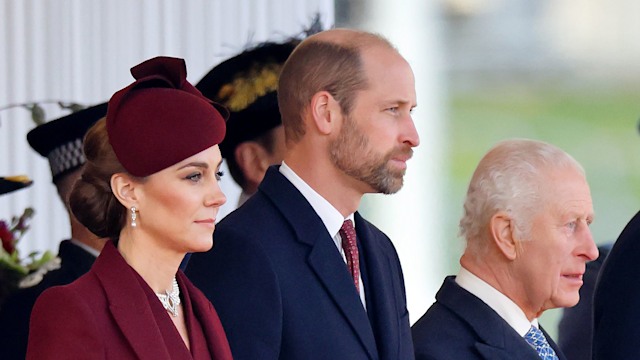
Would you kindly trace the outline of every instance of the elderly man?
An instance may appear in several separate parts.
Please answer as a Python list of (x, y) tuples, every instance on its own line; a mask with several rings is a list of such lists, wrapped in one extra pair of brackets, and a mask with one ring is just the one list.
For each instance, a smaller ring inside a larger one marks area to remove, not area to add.
[(564, 359), (557, 346), (539, 326), (537, 318), (547, 309), (572, 306), (577, 303), (586, 261), (597, 259), (598, 253), (588, 226), (593, 221), (593, 210), (589, 187), (582, 168), (572, 157), (554, 146), (538, 141), (518, 139), (500, 142), (482, 158), (471, 180), (464, 206), (464, 215), (460, 222), (461, 235), (465, 237), (467, 245), (460, 261), (462, 267), (457, 276), (447, 277), (436, 296), (436, 301), (427, 312), (412, 328), (416, 359)]
[(214, 236), (217, 245), (210, 252), (193, 255), (187, 271), (192, 280), (211, 300), (222, 319), (235, 360), (304, 359), (337, 359), (404, 360), (414, 358), (402, 271), (397, 254), (389, 238), (356, 212), (364, 193), (395, 193), (401, 188), (408, 161), (419, 139), (410, 111), (416, 104), (414, 77), (410, 65), (386, 39), (370, 33), (344, 29), (332, 29), (308, 37), (295, 49), (283, 67), (279, 80), (278, 97), (285, 134), (286, 150), (283, 163), (268, 170), (256, 193), (242, 206), (219, 223)]

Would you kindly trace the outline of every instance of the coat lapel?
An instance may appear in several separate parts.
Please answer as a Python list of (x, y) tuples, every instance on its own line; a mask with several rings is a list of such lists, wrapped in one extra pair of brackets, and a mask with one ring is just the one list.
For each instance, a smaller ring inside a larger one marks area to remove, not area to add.
[(213, 359), (218, 360), (231, 360), (232, 358), (227, 338), (222, 326), (212, 305), (206, 298), (194, 285), (189, 282), (183, 272), (179, 271), (177, 275), (177, 279), (181, 289), (185, 289), (183, 296), (188, 296), (191, 301), (191, 304), (195, 317), (200, 320), (199, 324), (201, 326), (207, 342), (207, 345)]
[(332, 239), (321, 220), (301, 193), (279, 172), (277, 167), (271, 167), (260, 186), (260, 188), (273, 203), (288, 221), (295, 235), (296, 241), (307, 244), (310, 248), (308, 259), (309, 266), (316, 275), (329, 295), (352, 328), (371, 359), (377, 358), (375, 340), (367, 314), (354, 287), (347, 269)]
[(145, 294), (133, 272), (120, 255), (112, 241), (108, 241), (93, 268), (104, 289), (112, 315), (127, 340), (140, 359), (171, 359), (168, 351), (162, 340), (162, 335), (159, 330)]
[[(340, 257), (331, 239), (317, 239), (308, 258), (309, 265), (313, 270), (343, 315), (349, 323), (359, 338), (371, 358), (376, 358), (375, 340), (370, 323), (359, 296), (349, 276), (344, 263)], [(327, 242), (330, 246), (322, 245)]]
[(488, 360), (518, 359), (523, 360), (540, 360), (536, 351), (512, 328), (494, 311), (482, 301), (456, 284), (453, 275), (446, 278), (443, 285), (436, 295), (436, 300), (458, 315), (472, 328), (479, 340), (475, 344), (476, 349)]
[(566, 358), (559, 347), (551, 337), (545, 330), (541, 325), (540, 327), (541, 331), (542, 331), (550, 345), (556, 353), (557, 357), (558, 355), (559, 360), (566, 360)]
[(387, 251), (381, 248), (376, 236), (371, 230), (371, 226), (356, 212), (355, 217), (356, 230), (361, 256), (366, 257), (363, 263), (366, 267), (367, 279), (365, 285), (367, 290), (367, 310), (374, 318), (373, 324), (374, 330), (377, 334), (379, 339), (384, 339), (379, 343), (380, 359), (394, 359), (399, 357), (400, 351), (400, 336), (398, 329), (405, 327), (409, 329), (408, 313), (406, 324), (399, 324), (399, 318), (397, 314), (401, 314), (406, 311), (406, 305), (398, 302), (398, 298), (404, 296), (405, 291), (401, 281), (394, 281), (391, 276), (400, 275), (388, 270), (393, 268)]

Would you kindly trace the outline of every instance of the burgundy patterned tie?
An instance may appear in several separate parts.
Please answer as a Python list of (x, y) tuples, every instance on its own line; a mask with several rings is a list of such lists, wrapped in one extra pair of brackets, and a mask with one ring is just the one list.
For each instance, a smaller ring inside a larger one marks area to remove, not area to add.
[(359, 278), (360, 274), (359, 265), (359, 256), (356, 238), (356, 233), (353, 224), (351, 220), (345, 220), (339, 232), (342, 239), (342, 245), (346, 259), (348, 268), (353, 278), (356, 289), (359, 293)]

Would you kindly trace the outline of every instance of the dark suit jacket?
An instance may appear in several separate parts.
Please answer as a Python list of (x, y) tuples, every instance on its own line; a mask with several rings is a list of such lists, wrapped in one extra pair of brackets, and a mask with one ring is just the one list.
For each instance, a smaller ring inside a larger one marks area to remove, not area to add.
[(367, 312), (363, 307), (345, 263), (320, 218), (302, 195), (275, 167), (270, 167), (256, 194), (243, 205), (220, 222), (214, 234), (215, 245), (212, 251), (193, 255), (187, 268), (187, 274), (214, 304), (224, 325), (235, 360), (304, 359), (376, 359), (397, 360), (414, 359), (402, 272), (396, 252), (388, 237), (356, 213), (355, 220), (363, 279), (365, 285)]
[[(123, 259), (110, 240), (89, 272), (71, 284), (48, 289), (37, 300), (32, 313), (27, 358), (32, 359), (178, 359), (173, 354), (186, 350), (171, 348), (175, 345), (185, 346), (180, 342), (168, 343), (164, 341), (161, 328), (163, 322), (156, 318), (145, 289), (141, 285), (139, 276)], [(177, 275), (182, 297), (189, 297), (194, 316), (200, 320), (200, 324), (213, 359), (231, 360), (231, 355), (223, 329), (213, 307), (203, 294), (190, 283), (180, 270)], [(167, 316), (159, 302), (154, 305)], [(174, 325), (169, 321), (164, 321), (169, 327)], [(180, 335), (175, 330), (175, 337)]]
[[(436, 296), (436, 301), (419, 321), (413, 325), (412, 330), (414, 345), (416, 352), (416, 360), (446, 360), (459, 359), (470, 360), (474, 359), (495, 360), (540, 360), (539, 354), (506, 322), (492, 309), (482, 301), (455, 283), (455, 277), (451, 276), (446, 278)], [(560, 360), (565, 359), (558, 347), (543, 329), (542, 330), (550, 344), (557, 354)]]
[(40, 294), (45, 290), (54, 286), (69, 284), (84, 274), (88, 272), (95, 260), (95, 256), (69, 241), (69, 239), (61, 242), (58, 255), (62, 261), (59, 269), (48, 272), (38, 284), (32, 287), (18, 291), (7, 300), (0, 309), (0, 358), (6, 360), (25, 360), (27, 345), (29, 331), (29, 320), (34, 303)]
[(640, 359), (640, 288), (639, 284), (640, 274), (640, 213), (638, 213), (627, 225), (614, 244), (603, 265), (596, 287), (594, 298), (594, 321), (593, 360), (614, 360)]

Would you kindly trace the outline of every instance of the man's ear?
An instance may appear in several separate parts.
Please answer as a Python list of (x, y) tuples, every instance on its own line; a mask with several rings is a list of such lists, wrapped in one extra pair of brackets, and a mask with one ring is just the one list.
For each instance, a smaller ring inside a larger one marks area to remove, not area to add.
[(515, 225), (513, 220), (510, 215), (503, 211), (499, 211), (491, 217), (489, 227), (491, 237), (499, 250), (508, 260), (514, 260), (517, 258), (518, 250), (518, 243), (519, 239), (514, 238)]
[(112, 175), (110, 183), (112, 191), (120, 203), (128, 209), (134, 206), (138, 207), (137, 206), (138, 198), (136, 192), (136, 183), (132, 180), (130, 176), (124, 173), (116, 173)]
[(233, 154), (235, 155), (236, 162), (241, 169), (246, 180), (252, 184), (252, 186), (256, 186), (261, 182), (268, 167), (271, 165), (267, 150), (260, 144), (254, 141), (248, 141), (238, 144)]
[(338, 116), (341, 116), (340, 108), (338, 103), (329, 92), (325, 91), (318, 92), (312, 97), (310, 106), (313, 120), (313, 124), (321, 134), (328, 135), (333, 132), (336, 126), (336, 120)]

